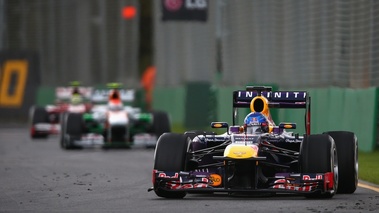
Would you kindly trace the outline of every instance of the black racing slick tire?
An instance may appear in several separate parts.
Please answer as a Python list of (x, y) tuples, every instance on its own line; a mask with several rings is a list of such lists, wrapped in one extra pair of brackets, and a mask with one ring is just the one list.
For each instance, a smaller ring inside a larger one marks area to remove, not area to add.
[(319, 134), (315, 135), (311, 135), (305, 136), (300, 148), (300, 155), (299, 159), (300, 169), (301, 173), (321, 173), (334, 172), (334, 181), (333, 188), (330, 192), (320, 193), (306, 194), (306, 197), (311, 198), (330, 198), (334, 196), (338, 188), (338, 161), (336, 145), (332, 137), (326, 134)]
[(60, 131), (59, 138), (60, 147), (63, 148), (64, 148), (64, 138), (65, 132), (66, 120), (67, 114), (66, 112), (62, 112), (60, 115), (60, 129), (61, 127)]
[(32, 139), (41, 138), (45, 138), (49, 135), (45, 133), (38, 133), (35, 131), (34, 130), (34, 125), (40, 123), (48, 123), (48, 113), (44, 107), (33, 107), (30, 112), (32, 129), (31, 128), (30, 135)]
[[(187, 152), (189, 148), (190, 142), (190, 138), (184, 134), (172, 133), (164, 133), (158, 139), (155, 151), (154, 158), (154, 170), (162, 171), (166, 171), (177, 172), (186, 170)], [(186, 192), (180, 191), (170, 191), (165, 189), (164, 186), (160, 186), (159, 181), (154, 183), (154, 190), (157, 196), (166, 198), (170, 198), (179, 199), (185, 197)]]
[(64, 125), (63, 130), (64, 130), (63, 134), (63, 142), (62, 146), (64, 149), (68, 149), (81, 148), (76, 146), (75, 147), (74, 140), (80, 140), (83, 132), (83, 128), (82, 115), (81, 113), (67, 113), (65, 117)]
[(331, 136), (334, 140), (336, 144), (338, 156), (339, 183), (337, 193), (346, 194), (350, 194), (355, 192), (357, 188), (358, 182), (358, 141), (356, 136), (353, 132), (343, 131), (330, 131), (324, 133)]
[(169, 117), (167, 113), (162, 111), (154, 111), (152, 112), (153, 118), (153, 132), (156, 136), (158, 139), (163, 133), (170, 132), (171, 132), (171, 129)]

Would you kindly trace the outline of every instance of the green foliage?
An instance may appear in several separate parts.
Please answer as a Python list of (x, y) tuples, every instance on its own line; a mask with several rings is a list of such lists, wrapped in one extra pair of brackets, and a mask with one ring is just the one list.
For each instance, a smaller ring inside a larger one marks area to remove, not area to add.
[(379, 174), (379, 167), (378, 169), (379, 161), (379, 150), (375, 150), (374, 152), (359, 152), (358, 158), (359, 164), (359, 176), (358, 174), (359, 179), (373, 183), (379, 185), (379, 178), (378, 180)]

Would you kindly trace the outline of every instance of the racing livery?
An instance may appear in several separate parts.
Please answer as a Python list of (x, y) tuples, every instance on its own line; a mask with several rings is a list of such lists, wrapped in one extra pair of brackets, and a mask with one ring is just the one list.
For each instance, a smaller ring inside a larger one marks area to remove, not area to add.
[(91, 105), (88, 101), (91, 97), (92, 91), (92, 87), (85, 87), (79, 86), (79, 82), (71, 82), (71, 85), (68, 87), (57, 87), (55, 90), (56, 103), (51, 105), (41, 106), (35, 106), (31, 107), (29, 112), (30, 132), (30, 137), (34, 139), (37, 138), (45, 138), (49, 135), (54, 134), (59, 134), (61, 129), (61, 125), (60, 125), (62, 114), (66, 112), (78, 112), (82, 113), (90, 111)]
[[(158, 140), (155, 151), (152, 179), (153, 186), (147, 191), (154, 191), (157, 196), (167, 198), (184, 198), (187, 192), (224, 192), (230, 194), (254, 194), (258, 193), (273, 195), (279, 193), (295, 193), (302, 194), (306, 197), (331, 198), (337, 193), (352, 193), (356, 190), (358, 179), (358, 161), (357, 157), (358, 143), (354, 133), (345, 131), (333, 131), (317, 134), (310, 134), (311, 114), (311, 99), (307, 91), (279, 91), (273, 92), (271, 87), (257, 86), (247, 86), (245, 90), (233, 91), (233, 123), (230, 127), (226, 122), (212, 122), (211, 127), (216, 128), (225, 128), (226, 132), (222, 134), (203, 131), (188, 131), (183, 134), (173, 133), (165, 133)], [(270, 113), (271, 108), (305, 109), (305, 127), (306, 131), (304, 135), (295, 134), (288, 130), (296, 128), (296, 123), (283, 123), (276, 124), (272, 119)], [(239, 109), (250, 108), (251, 112), (245, 117), (243, 125), (236, 125)]]
[(61, 147), (65, 149), (89, 147), (100, 146), (104, 148), (128, 148), (134, 145), (140, 145), (153, 148), (156, 144), (157, 138), (165, 132), (170, 132), (170, 125), (167, 113), (159, 111), (149, 112), (142, 112), (140, 108), (131, 106), (134, 99), (134, 90), (126, 89), (121, 89), (119, 84), (109, 84), (107, 90), (94, 90), (92, 98), (93, 107), (89, 113), (67, 113), (62, 124), (62, 133), (60, 139)]

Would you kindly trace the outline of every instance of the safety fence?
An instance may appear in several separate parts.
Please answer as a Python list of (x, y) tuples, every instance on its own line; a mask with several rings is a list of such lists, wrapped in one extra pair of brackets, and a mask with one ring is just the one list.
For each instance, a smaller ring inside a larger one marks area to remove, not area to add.
[[(155, 59), (158, 74), (157, 81), (157, 86), (179, 86), (191, 81), (204, 81), (223, 86), (240, 86), (250, 82), (258, 82), (262, 84), (273, 83), (282, 88), (321, 87), (368, 88), (372, 86), (379, 87), (379, 1), (373, 0), (280, 0), (251, 0), (247, 1), (231, 0), (190, 0), (162, 0), (154, 1), (154, 29)], [(206, 15), (197, 13), (202, 10)]]

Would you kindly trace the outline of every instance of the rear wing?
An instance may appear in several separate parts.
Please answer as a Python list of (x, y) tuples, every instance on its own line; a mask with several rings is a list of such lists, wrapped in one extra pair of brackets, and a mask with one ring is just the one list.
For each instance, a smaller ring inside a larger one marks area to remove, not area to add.
[[(267, 92), (263, 91), (260, 95), (266, 97), (269, 102), (269, 108), (306, 108), (306, 104), (308, 97), (308, 93), (303, 91), (277, 91), (273, 92), (271, 91)], [(233, 92), (233, 107), (244, 108), (249, 108), (251, 100), (255, 97), (258, 96), (258, 92), (254, 91), (239, 90)]]
[[(57, 87), (55, 90), (55, 95), (56, 99), (62, 101), (66, 101), (70, 100), (71, 97), (73, 92), (73, 87)], [(78, 87), (79, 92), (85, 99), (90, 100), (91, 98), (92, 93), (93, 89), (92, 87)]]
[[(304, 91), (271, 91), (271, 88), (263, 87), (246, 87), (250, 90), (238, 90), (233, 92), (233, 125), (235, 124), (235, 120), (237, 115), (237, 108), (249, 108), (250, 104), (254, 97), (259, 96), (264, 96), (268, 101), (268, 108), (282, 108), (301, 109), (305, 109), (305, 124), (306, 134), (310, 134), (310, 123), (311, 116), (310, 112), (311, 104), (311, 99), (308, 92)], [(259, 89), (254, 91), (254, 88)]]
[[(104, 103), (108, 101), (109, 97), (109, 89), (95, 89), (92, 95), (92, 99), (91, 99), (93, 103)], [(133, 102), (135, 99), (135, 90), (131, 89), (119, 89), (120, 97), (122, 102)]]

